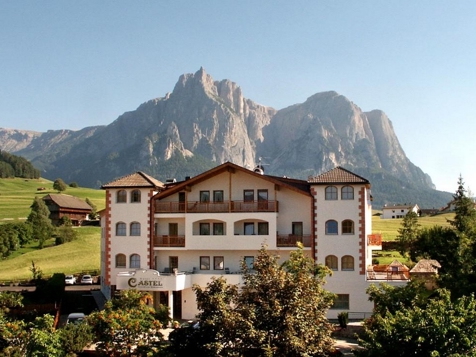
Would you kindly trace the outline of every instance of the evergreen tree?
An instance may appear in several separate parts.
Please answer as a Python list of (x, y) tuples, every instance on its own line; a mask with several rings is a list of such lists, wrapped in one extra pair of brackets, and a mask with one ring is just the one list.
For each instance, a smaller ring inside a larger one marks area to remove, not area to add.
[(396, 238), (399, 253), (403, 256), (408, 256), (408, 253), (413, 245), (417, 239), (419, 231), (420, 224), (418, 222), (418, 216), (415, 212), (411, 211), (404, 216), (401, 226), (398, 230), (398, 234)]
[(466, 190), (464, 186), (463, 178), (460, 176), (458, 180), (458, 188), (453, 196), (453, 202), (455, 206), (455, 216), (453, 220), (449, 220), (449, 222), (454, 228), (457, 232), (468, 234), (472, 234), (476, 229), (476, 212), (475, 205), (472, 199), (466, 195)]
[(31, 207), (31, 211), (27, 219), (28, 222), (30, 222), (33, 230), (33, 238), (38, 241), (40, 250), (44, 247), (45, 242), (51, 237), (54, 231), (54, 228), (49, 217), (50, 213), (43, 199), (36, 196)]

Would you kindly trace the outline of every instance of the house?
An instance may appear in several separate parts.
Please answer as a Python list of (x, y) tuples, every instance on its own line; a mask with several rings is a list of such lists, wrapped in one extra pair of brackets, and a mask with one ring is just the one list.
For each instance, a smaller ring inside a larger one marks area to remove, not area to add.
[(442, 267), (437, 260), (421, 259), (417, 263), (410, 271), (410, 275), (412, 279), (417, 278), (423, 280), (425, 286), (428, 290), (432, 290), (437, 287), (436, 283), (436, 279), (438, 275), (438, 269)]
[(373, 307), (366, 294), (367, 287), (376, 281), (369, 278), (373, 250), (381, 250), (381, 236), (372, 232), (370, 182), (365, 179), (341, 167), (305, 180), (266, 175), (259, 166), (253, 171), (228, 162), (192, 178), (188, 177), (183, 181), (170, 180), (164, 184), (142, 172), (137, 172), (101, 186), (106, 190), (106, 208), (101, 213), (101, 290), (107, 299), (120, 290), (133, 288), (150, 292), (154, 297), (154, 304), (167, 304), (174, 319), (193, 319), (198, 312), (192, 286), (196, 284), (205, 287), (212, 278), (224, 275), (230, 284), (242, 284), (241, 263), (245, 262), (251, 269), (259, 249), (266, 243), (269, 253), (279, 255), (281, 261), (287, 260), (298, 242), (302, 242), (305, 254), (333, 270), (333, 275), (328, 277), (325, 288), (338, 295), (327, 317), (335, 319), (340, 311), (371, 312)]
[(80, 226), (84, 220), (88, 220), (88, 215), (92, 212), (92, 208), (85, 201), (73, 196), (62, 194), (47, 194), (43, 199), (50, 212), (49, 218), (55, 226), (61, 224), (61, 219), (65, 216), (69, 217), (73, 225)]
[(405, 204), (401, 205), (394, 205), (384, 206), (382, 210), (383, 212), (381, 216), (381, 219), (392, 219), (403, 218), (409, 212), (415, 212), (419, 217), (420, 213), (420, 209), (418, 205), (416, 204)]

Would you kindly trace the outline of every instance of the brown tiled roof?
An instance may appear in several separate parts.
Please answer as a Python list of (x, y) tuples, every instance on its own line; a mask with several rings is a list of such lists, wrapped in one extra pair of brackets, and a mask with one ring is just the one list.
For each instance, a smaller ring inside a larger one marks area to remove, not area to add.
[(369, 182), (368, 180), (349, 171), (339, 166), (329, 171), (324, 173), (313, 177), (309, 177), (308, 180), (309, 183), (318, 183), (327, 184), (332, 183), (336, 184), (341, 183), (343, 184), (348, 183), (359, 183), (368, 184)]
[(127, 175), (117, 179), (101, 186), (102, 189), (110, 188), (133, 187), (155, 187), (159, 188), (165, 186), (162, 182), (144, 173), (139, 171), (132, 174)]
[(412, 273), (437, 273), (437, 269), (442, 267), (441, 266), (438, 261), (434, 260), (421, 259), (410, 271)]
[(46, 201), (51, 200), (58, 206), (62, 208), (69, 208), (86, 210), (91, 211), (91, 206), (84, 201), (76, 197), (68, 195), (62, 194), (49, 194), (42, 198)]

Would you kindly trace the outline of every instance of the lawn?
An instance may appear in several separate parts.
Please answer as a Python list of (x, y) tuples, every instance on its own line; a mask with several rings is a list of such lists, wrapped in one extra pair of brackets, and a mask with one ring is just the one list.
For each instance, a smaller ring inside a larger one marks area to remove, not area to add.
[(80, 227), (75, 229), (78, 233), (78, 239), (74, 241), (57, 246), (53, 242), (49, 242), (48, 248), (38, 249), (34, 245), (25, 249), (25, 253), (20, 255), (13, 256), (0, 262), (0, 282), (26, 280), (33, 278), (30, 269), (33, 261), (36, 267), (41, 269), (45, 276), (50, 276), (55, 273), (76, 274), (83, 272), (95, 273), (99, 271), (100, 267), (100, 227)]
[[(403, 219), (381, 219), (380, 216), (374, 214), (372, 218), (372, 228), (373, 233), (381, 233), (383, 241), (391, 241), (395, 240), (398, 234), (398, 229), (402, 226)], [(453, 213), (440, 214), (442, 215), (419, 217), (418, 222), (421, 226), (421, 228), (430, 227), (436, 225), (445, 226), (449, 226), (448, 219), (453, 219), (454, 215)]]
[[(30, 214), (30, 207), (35, 197), (42, 197), (50, 193), (57, 193), (53, 188), (53, 182), (42, 178), (38, 179), (27, 179), (16, 178), (12, 179), (0, 179), (0, 222), (15, 220), (24, 220)], [(68, 186), (64, 194), (75, 196), (84, 200), (87, 198), (97, 206), (97, 210), (102, 210), (105, 206), (105, 191), (87, 188), (73, 188)], [(39, 191), (36, 189), (45, 187), (45, 190)]]

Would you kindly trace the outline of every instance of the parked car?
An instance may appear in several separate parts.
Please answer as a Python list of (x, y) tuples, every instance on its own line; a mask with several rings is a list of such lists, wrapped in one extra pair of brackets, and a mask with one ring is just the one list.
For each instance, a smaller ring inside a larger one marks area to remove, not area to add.
[(85, 314), (81, 312), (78, 312), (74, 313), (70, 313), (67, 318), (66, 324), (72, 323), (77, 324), (82, 322), (85, 318)]
[(81, 279), (81, 284), (93, 284), (92, 276), (88, 274), (84, 275), (83, 275)]
[(65, 278), (65, 285), (72, 285), (76, 284), (76, 278), (72, 275), (66, 275)]

